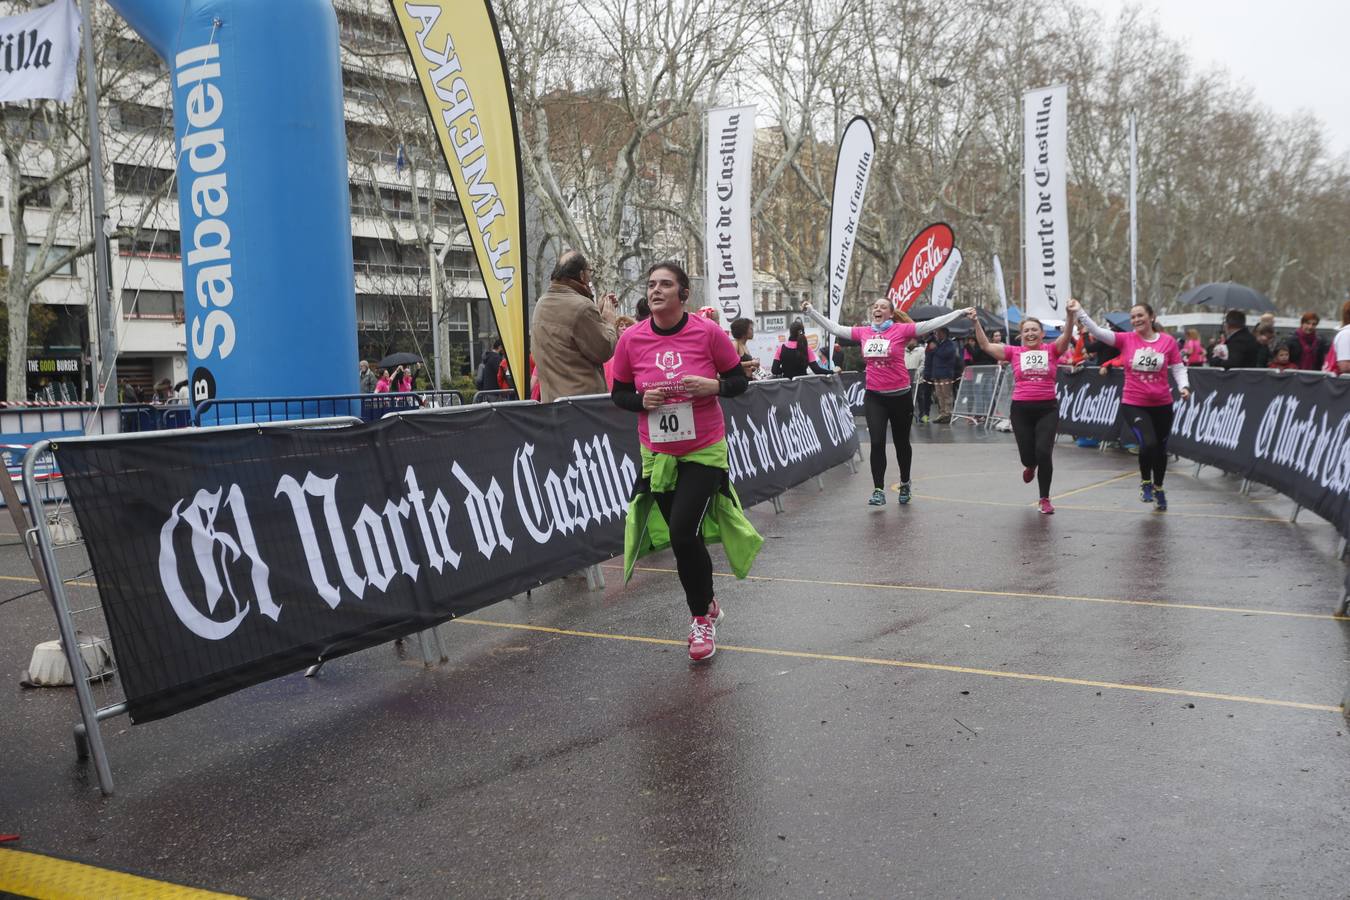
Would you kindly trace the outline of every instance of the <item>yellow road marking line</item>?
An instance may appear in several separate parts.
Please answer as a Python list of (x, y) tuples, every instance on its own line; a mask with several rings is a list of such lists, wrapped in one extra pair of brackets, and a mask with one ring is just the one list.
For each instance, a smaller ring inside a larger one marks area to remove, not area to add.
[(37, 897), (59, 900), (99, 897), (174, 898), (223, 898), (235, 896), (170, 883), (18, 850), (0, 849), (0, 891), (26, 897)]
[[(1350, 621), (1350, 616), (1339, 616), (1332, 614), (1318, 614), (1256, 608), (1233, 607), (1152, 600), (1138, 600), (981, 589), (951, 588), (916, 585), (839, 581), (750, 575), (743, 580), (801, 584), (829, 587), (848, 587), (968, 595), (1007, 597), (1116, 605), (1139, 606), (1252, 615), (1337, 621)], [(677, 569), (636, 565), (634, 571), (675, 574)], [(735, 578), (734, 573), (714, 572), (716, 577)], [(606, 565), (602, 567), (622, 571), (619, 565)]]
[[(718, 650), (781, 657), (862, 664), (1029, 681), (1158, 694), (1199, 699), (1207, 699), (1340, 714), (1341, 706), (1326, 705), (1239, 695), (1036, 674), (1001, 671), (969, 667), (869, 657), (729, 645), (720, 645)], [(468, 618), (454, 620), (466, 624), (565, 636), (650, 644), (685, 648), (686, 641), (641, 636), (583, 631), (517, 623), (507, 623)]]
[[(1191, 518), (1264, 522), (1290, 524), (1287, 517), (1257, 516), (1205, 513), (1187, 513), (1172, 510), (1160, 515), (1150, 506), (1139, 504), (1143, 509), (1138, 509), (1127, 506), (1114, 507), (1075, 505), (1057, 505), (1057, 509), (1064, 510), (1093, 511), (1151, 516), (1164, 515), (1170, 518)], [(924, 495), (915, 493), (914, 498), (942, 502), (1024, 509), (1034, 508), (1034, 504), (981, 500)], [(1318, 519), (1310, 522), (1300, 522), (1299, 525), (1310, 524), (1314, 525), (1331, 524)]]
[(1133, 474), (1130, 470), (1119, 475), (1053, 496), (1052, 499), (1057, 500), (1116, 482), (1128, 477)]
[[(38, 584), (40, 583), (36, 577), (28, 576), (16, 576), (0, 575), (0, 580), (32, 584)], [(65, 584), (86, 587), (97, 587), (97, 583), (90, 581), (66, 581)]]

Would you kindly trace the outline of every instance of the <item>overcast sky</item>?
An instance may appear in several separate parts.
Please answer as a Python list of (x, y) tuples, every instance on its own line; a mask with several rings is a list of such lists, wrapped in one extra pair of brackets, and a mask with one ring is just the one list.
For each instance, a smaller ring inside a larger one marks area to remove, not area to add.
[(1103, 12), (1110, 22), (1126, 5), (1139, 5), (1156, 19), (1166, 33), (1183, 41), (1197, 67), (1219, 66), (1227, 69), (1235, 79), (1248, 84), (1263, 103), (1282, 115), (1308, 109), (1323, 121), (1330, 152), (1337, 156), (1350, 154), (1350, 4), (1342, 0), (1194, 0), (1079, 0)]

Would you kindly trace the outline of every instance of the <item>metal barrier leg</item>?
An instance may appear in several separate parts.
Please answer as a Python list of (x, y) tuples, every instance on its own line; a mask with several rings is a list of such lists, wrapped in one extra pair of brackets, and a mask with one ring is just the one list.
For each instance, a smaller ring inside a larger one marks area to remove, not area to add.
[(319, 674), (325, 663), (324, 661), (319, 661), (306, 669), (304, 673), (304, 677), (311, 678)]
[(772, 497), (772, 502), (775, 512), (780, 514), (786, 511), (782, 503), (781, 496), (776, 496)]
[(1347, 538), (1342, 537), (1338, 543), (1337, 559), (1343, 560), (1346, 554), (1347, 546)]
[(420, 646), (424, 663), (429, 668), (445, 662), (447, 658), (440, 640), (439, 631), (434, 627), (418, 632), (416, 636)]
[(1290, 517), (1289, 522), (1292, 524), (1296, 523), (1298, 516), (1303, 506), (1296, 504), (1293, 512)]
[(1251, 484), (1250, 479), (1244, 478), (1239, 490), (1239, 493), (1243, 495), (1250, 495), (1250, 490)]
[[(73, 729), (73, 733), (77, 756), (81, 760), (89, 758), (89, 747), (87, 737), (87, 731), (85, 726), (82, 722), (76, 724)], [(97, 720), (102, 721), (128, 712), (128, 705), (123, 702), (98, 710), (96, 716)]]
[(825, 488), (822, 475), (817, 475), (815, 479), (819, 492), (824, 492)]
[(850, 457), (846, 464), (848, 467), (851, 474), (857, 474), (859, 470), (858, 463), (854, 457)]
[(598, 564), (587, 567), (585, 571), (587, 582), (587, 587), (589, 591), (604, 590), (606, 585), (603, 573)]
[(1196, 463), (1196, 467), (1192, 477), (1198, 478), (1203, 467), (1204, 463)]

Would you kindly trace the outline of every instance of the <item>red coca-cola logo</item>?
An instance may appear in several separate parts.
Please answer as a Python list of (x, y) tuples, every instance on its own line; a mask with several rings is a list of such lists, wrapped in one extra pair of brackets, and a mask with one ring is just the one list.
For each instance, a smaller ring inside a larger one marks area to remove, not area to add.
[(892, 278), (887, 295), (888, 299), (901, 311), (907, 311), (933, 280), (952, 252), (955, 242), (953, 229), (945, 223), (935, 223), (922, 230), (909, 244)]

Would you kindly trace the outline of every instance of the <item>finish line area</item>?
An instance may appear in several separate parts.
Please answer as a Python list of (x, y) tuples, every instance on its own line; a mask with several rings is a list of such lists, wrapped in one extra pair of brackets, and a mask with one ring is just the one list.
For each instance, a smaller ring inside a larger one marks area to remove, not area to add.
[[(10, 678), (0, 693), (7, 738), (0, 768), (0, 831), (21, 835), (6, 848), (153, 880), (242, 896), (609, 896), (618, 895), (1101, 896), (1277, 894), (1323, 896), (1343, 894), (1350, 756), (1341, 705), (1350, 681), (1350, 622), (1333, 614), (1344, 587), (1335, 529), (1264, 488), (1242, 495), (1236, 479), (1180, 461), (1167, 474), (1171, 511), (1159, 515), (1138, 501), (1135, 457), (1080, 449), (1062, 438), (1055, 449), (1055, 516), (1039, 515), (1009, 437), (957, 428), (915, 429), (914, 502), (869, 509), (870, 475), (839, 468), (784, 495), (782, 515), (766, 502), (748, 511), (766, 541), (751, 578), (736, 582), (716, 548), (717, 594), (726, 611), (713, 660), (691, 665), (684, 649), (688, 616), (669, 553), (644, 559), (626, 587), (616, 561), (603, 566), (604, 590), (570, 577), (439, 627), (450, 661), (432, 668), (389, 644), (330, 661), (316, 678), (289, 675), (143, 727), (113, 718), (103, 728), (119, 791), (103, 799), (89, 763), (76, 761), (69, 729), (77, 717), (71, 689), (21, 689), (17, 679), (36, 643), (55, 638), (55, 621), (30, 568), (13, 536), (0, 551), (0, 646)], [(97, 605), (91, 575), (70, 588), (75, 606)], [(12, 888), (13, 854), (0, 853), (0, 893)]]

